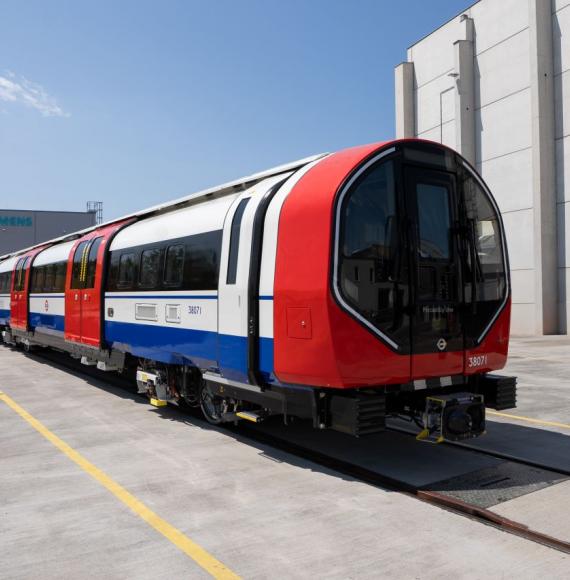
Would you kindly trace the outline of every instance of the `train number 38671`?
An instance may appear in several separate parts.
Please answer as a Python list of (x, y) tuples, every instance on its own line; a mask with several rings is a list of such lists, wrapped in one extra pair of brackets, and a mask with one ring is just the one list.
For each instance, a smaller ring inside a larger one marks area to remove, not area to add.
[(469, 368), (473, 368), (485, 366), (487, 365), (487, 356), (485, 353), (484, 355), (472, 356), (468, 357), (468, 366)]

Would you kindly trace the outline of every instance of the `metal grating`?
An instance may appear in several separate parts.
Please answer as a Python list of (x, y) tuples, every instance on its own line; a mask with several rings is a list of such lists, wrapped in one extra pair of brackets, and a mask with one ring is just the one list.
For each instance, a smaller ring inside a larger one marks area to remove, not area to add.
[(483, 469), (453, 478), (430, 484), (423, 489), (441, 493), (482, 508), (487, 508), (554, 485), (570, 479), (562, 474), (517, 463), (506, 461), (495, 466)]

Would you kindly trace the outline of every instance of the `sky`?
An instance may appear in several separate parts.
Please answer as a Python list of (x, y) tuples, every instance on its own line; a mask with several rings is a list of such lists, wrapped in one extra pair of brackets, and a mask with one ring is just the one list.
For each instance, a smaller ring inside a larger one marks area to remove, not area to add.
[(213, 0), (96, 0), (1, 0), (0, 5), (0, 208), (83, 211), (87, 200), (103, 201), (105, 220), (316, 153), (387, 139), (394, 137), (394, 66), (406, 59), (406, 48), (473, 3), (467, 0)]

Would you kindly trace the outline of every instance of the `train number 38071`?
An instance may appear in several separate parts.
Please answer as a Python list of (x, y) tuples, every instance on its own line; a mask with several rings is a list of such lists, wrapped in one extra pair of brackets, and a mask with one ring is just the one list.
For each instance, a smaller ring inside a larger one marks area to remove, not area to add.
[(487, 354), (483, 354), (485, 355), (473, 356), (468, 357), (468, 367), (471, 368), (486, 366), (487, 364)]

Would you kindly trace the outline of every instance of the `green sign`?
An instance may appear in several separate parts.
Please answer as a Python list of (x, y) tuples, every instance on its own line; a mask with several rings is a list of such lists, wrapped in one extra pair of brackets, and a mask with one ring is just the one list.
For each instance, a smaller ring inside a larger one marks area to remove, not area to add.
[(0, 215), (0, 226), (9, 227), (33, 227), (33, 221), (32, 217), (26, 216), (6, 216)]

